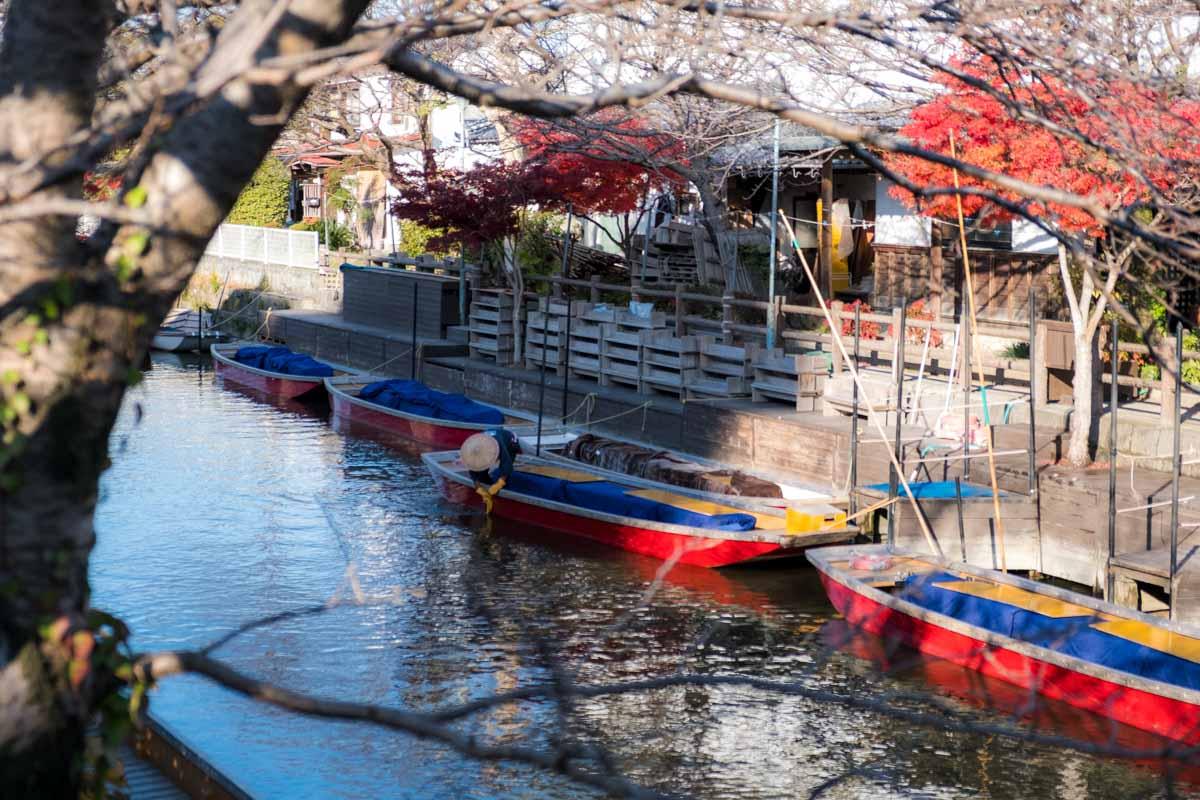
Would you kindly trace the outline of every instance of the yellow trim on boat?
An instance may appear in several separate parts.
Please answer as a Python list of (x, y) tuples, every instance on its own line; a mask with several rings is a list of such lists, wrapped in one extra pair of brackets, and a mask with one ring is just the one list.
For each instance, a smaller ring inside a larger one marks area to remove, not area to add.
[(642, 489), (625, 492), (628, 495), (661, 502), (674, 507), (707, 515), (738, 513), (739, 514), (749, 514), (755, 518), (757, 530), (783, 530), (787, 524), (784, 518), (754, 513), (745, 509), (728, 506), (659, 489)]
[(1193, 662), (1200, 663), (1200, 639), (1184, 635), (1137, 620), (1112, 620), (1091, 625), (1093, 629)]
[(517, 471), (566, 480), (575, 483), (599, 482), (605, 479), (594, 474), (569, 468), (551, 465), (531, 465), (519, 464), (515, 467)]
[(1010, 605), (1053, 618), (1064, 618), (1084, 616), (1099, 616), (1098, 612), (1092, 609), (1004, 584), (995, 584), (979, 581), (935, 582), (936, 587)]

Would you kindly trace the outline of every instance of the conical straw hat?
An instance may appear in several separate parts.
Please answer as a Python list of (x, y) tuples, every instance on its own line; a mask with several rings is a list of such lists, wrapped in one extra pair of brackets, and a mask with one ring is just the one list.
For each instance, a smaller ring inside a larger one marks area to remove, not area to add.
[(494, 437), (485, 433), (476, 433), (465, 440), (460, 450), (460, 458), (469, 470), (476, 471), (487, 470), (498, 462), (500, 455), (499, 444)]

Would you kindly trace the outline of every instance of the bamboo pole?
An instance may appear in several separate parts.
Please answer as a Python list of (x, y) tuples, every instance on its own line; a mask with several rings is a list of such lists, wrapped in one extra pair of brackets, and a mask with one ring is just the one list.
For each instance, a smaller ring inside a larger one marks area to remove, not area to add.
[[(788, 231), (791, 243), (809, 280), (822, 312), (831, 332), (831, 339), (841, 354), (844, 363), (850, 363), (852, 377), (861, 394), (867, 409), (868, 417), (874, 425), (881, 439), (887, 440), (888, 436), (884, 424), (874, 406), (864, 386), (856, 364), (851, 362), (839, 330), (836, 326), (826, 300), (817, 283), (811, 267), (799, 245), (790, 222), (785, 215), (780, 215)], [(910, 485), (893, 453), (889, 448), (888, 454), (892, 464), (896, 469), (903, 489), (911, 504), (926, 540), (938, 560), (944, 560), (944, 555), (916, 500)]]
[[(957, 191), (960, 187), (957, 168), (953, 168), (953, 179), (956, 192), (955, 197), (966, 288), (968, 300), (971, 332), (971, 352), (967, 357), (968, 363), (977, 362), (979, 382), (982, 390), (984, 383), (984, 373), (981, 355), (978, 351), (978, 330), (975, 299), (968, 253), (961, 193)], [(1007, 572), (1005, 537), (999, 498), (991, 428), (989, 424), (985, 438), (988, 455), (988, 460), (998, 547), (1002, 572)], [(952, 158), (957, 159), (956, 145), (952, 129), (949, 138)], [(972, 379), (969, 369), (966, 378), (969, 393)], [(968, 431), (964, 429), (964, 437), (968, 435)]]
[(1112, 570), (1112, 561), (1115, 556), (1116, 544), (1116, 534), (1117, 434), (1119, 396), (1118, 371), (1119, 350), (1118, 343), (1118, 323), (1115, 316), (1111, 323), (1111, 335), (1110, 350), (1111, 356), (1110, 421), (1109, 474), (1108, 497), (1109, 516), (1105, 589), (1104, 599), (1113, 603), (1114, 587), (1114, 576)]

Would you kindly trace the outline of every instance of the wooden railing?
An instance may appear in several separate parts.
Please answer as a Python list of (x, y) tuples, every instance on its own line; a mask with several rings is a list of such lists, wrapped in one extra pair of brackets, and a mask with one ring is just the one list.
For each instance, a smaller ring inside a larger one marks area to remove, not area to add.
[[(683, 291), (681, 287), (661, 289), (568, 278), (552, 275), (525, 275), (526, 284), (549, 284), (557, 296), (566, 288), (587, 290), (589, 301), (600, 302), (603, 293), (623, 294), (635, 301), (670, 301), (676, 336), (699, 333), (716, 334), (728, 345), (738, 340), (765, 341), (767, 333), (766, 315), (775, 313), (777, 340), (811, 344), (811, 349), (831, 353), (835, 374), (845, 369), (819, 307), (783, 303), (781, 297), (772, 302)], [(1010, 327), (979, 325), (977, 335), (1028, 345), (1033, 337), (1035, 345), (1028, 358), (1007, 358), (984, 354), (984, 376), (998, 382), (1030, 386), (1032, 372), (1039, 406), (1049, 402), (1053, 381), (1062, 369), (1047, 358), (1047, 341), (1064, 335), (1062, 322), (1039, 319), (1036, 326)], [(905, 327), (910, 336), (905, 351), (905, 367), (917, 368), (924, 353), (926, 375), (949, 375), (955, 354), (950, 344), (959, 328), (957, 321), (906, 319)], [(859, 340), (862, 360), (896, 370), (896, 337), (888, 333), (900, 327), (900, 308), (888, 313), (860, 313), (861, 322), (881, 325), (881, 338)], [(1161, 407), (1160, 416), (1167, 423), (1172, 413), (1174, 383), (1168, 374), (1174, 370), (1160, 370), (1168, 379), (1150, 379), (1128, 375), (1118, 375), (1119, 386), (1159, 391)], [(837, 326), (854, 319), (854, 313), (838, 302), (831, 303), (831, 314)], [(936, 331), (943, 334), (943, 345), (923, 348), (924, 334), (915, 335), (911, 332)], [(1151, 351), (1143, 344), (1120, 342), (1119, 352), (1147, 356)], [(763, 316), (761, 325), (736, 321), (737, 310), (757, 312)], [(963, 369), (969, 344), (960, 333), (956, 371)], [(798, 317), (816, 322), (811, 328), (789, 328), (784, 322)], [(720, 307), (719, 319), (691, 313), (699, 307)], [(1108, 370), (1102, 366), (1097, 369), (1104, 384), (1112, 382)], [(1184, 360), (1200, 359), (1200, 351), (1184, 351)], [(1173, 339), (1164, 339), (1164, 351), (1171, 352)], [(537, 293), (527, 292), (529, 298), (537, 297)]]

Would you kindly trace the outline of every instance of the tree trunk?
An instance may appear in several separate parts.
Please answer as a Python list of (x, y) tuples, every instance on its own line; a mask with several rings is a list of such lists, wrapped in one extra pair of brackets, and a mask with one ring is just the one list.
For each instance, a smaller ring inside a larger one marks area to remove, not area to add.
[(725, 237), (729, 230), (727, 225), (728, 207), (718, 193), (705, 181), (703, 175), (691, 179), (699, 192), (703, 206), (702, 225), (708, 233), (721, 263), (724, 277), (724, 289), (727, 294), (736, 290), (738, 284), (736, 272), (737, 268), (736, 260), (724, 245)]
[(1102, 407), (1102, 388), (1097, 378), (1099, 374), (1099, 353), (1097, 337), (1081, 335), (1077, 331), (1074, 340), (1073, 407), (1070, 419), (1070, 433), (1066, 459), (1072, 466), (1083, 467), (1091, 463), (1091, 442), (1095, 440), (1098, 424), (1095, 411)]
[[(286, 119), (307, 94), (303, 87), (233, 78), (216, 97), (189, 110), (155, 138), (145, 171), (128, 177), (142, 192), (141, 210), (155, 221), (154, 232), (139, 226), (103, 226), (84, 247), (75, 239), (73, 218), (55, 215), (0, 226), (0, 517), (0, 787), (6, 797), (78, 797), (86, 760), (82, 748), (84, 726), (91, 721), (97, 701), (113, 688), (112, 664), (93, 660), (94, 634), (87, 629), (87, 574), (99, 477), (107, 462), (108, 437), (123, 396), (157, 326), (188, 279), (206, 243), (277, 136), (281, 125), (261, 123), (261, 117)], [(91, 122), (99, 64), (114, 9), (109, 0), (11, 0), (0, 47), (0, 170), (27, 162), (59, 165), (67, 156), (53, 153)], [(271, 2), (244, 2), (217, 38), (218, 51), (206, 66), (217, 73), (229, 64), (219, 53), (251, 49), (263, 57), (294, 54), (343, 40), (367, 0), (298, 0), (264, 37), (263, 27), (273, 13)], [(26, 182), (9, 180), (6, 189), (37, 201), (82, 195), (79, 173), (49, 179), (35, 170)]]

